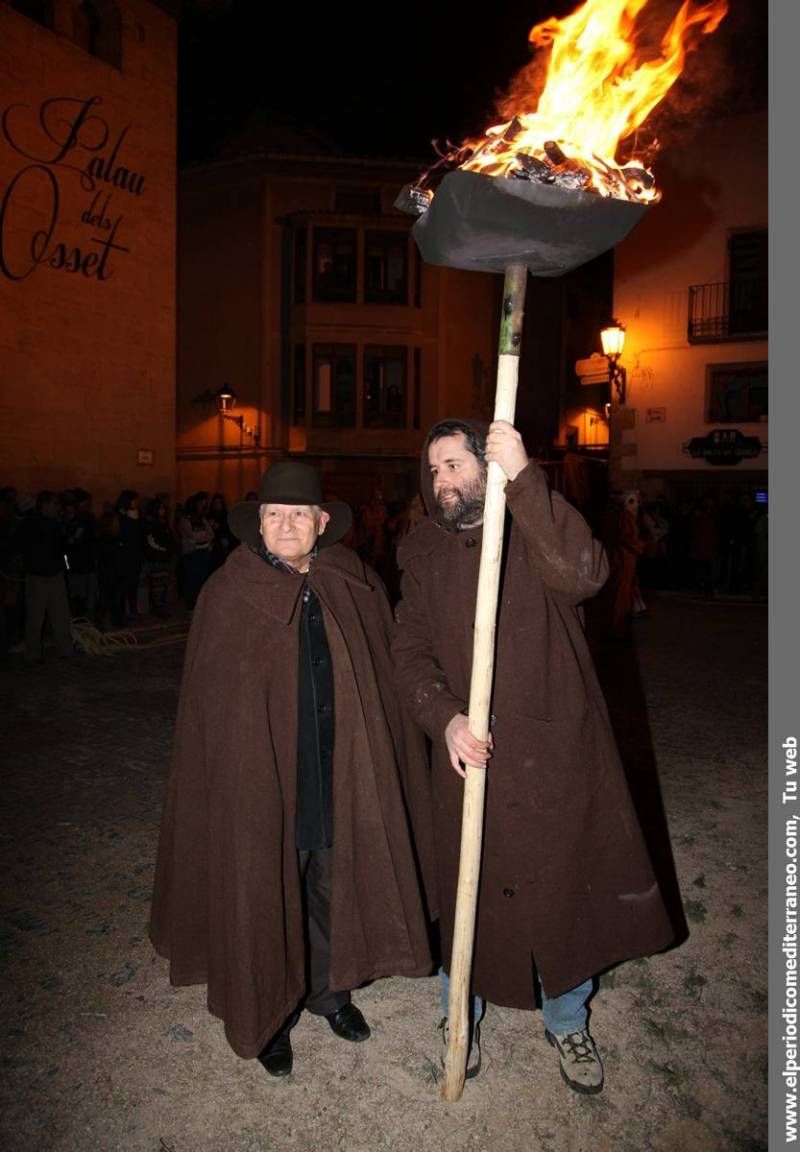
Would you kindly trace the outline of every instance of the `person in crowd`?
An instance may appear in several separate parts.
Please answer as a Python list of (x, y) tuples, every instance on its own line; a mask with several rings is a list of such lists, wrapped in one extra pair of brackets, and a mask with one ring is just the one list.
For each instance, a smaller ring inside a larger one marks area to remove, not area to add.
[(639, 565), (642, 577), (641, 583), (646, 587), (657, 589), (664, 589), (668, 583), (667, 564), (668, 540), (670, 525), (662, 500), (654, 499), (643, 504), (640, 513), (640, 533), (643, 545), (643, 552), (640, 558)]
[[(159, 844), (150, 933), (157, 951), (169, 959), (173, 984), (207, 983), (209, 1009), (223, 1019), (228, 1040), (238, 1056), (258, 1059), (272, 1077), (287, 1076), (294, 1066), (290, 1034), (302, 1008), (323, 1019), (342, 1041), (365, 1042), (371, 1032), (350, 991), (365, 981), (392, 974), (425, 975), (431, 968), (424, 903), (415, 860), (431, 856), (428, 775), (421, 736), (403, 716), (393, 687), (389, 644), (392, 616), (378, 578), (353, 552), (339, 543), (353, 519), (347, 504), (324, 501), (319, 475), (303, 462), (274, 463), (261, 482), (258, 499), (233, 506), (230, 527), (242, 543), (204, 585), (191, 625), (175, 737), (173, 762)], [(413, 846), (408, 813), (418, 813), (418, 840)]]
[(667, 582), (669, 587), (676, 590), (685, 590), (693, 586), (693, 577), (691, 556), (693, 511), (691, 502), (683, 496), (678, 500), (671, 513), (669, 521), (669, 532), (666, 538), (667, 544)]
[(60, 517), (61, 511), (58, 496), (53, 491), (43, 490), (37, 495), (34, 514), (25, 522), (21, 530), (21, 541), (23, 568), (25, 576), (25, 659), (30, 664), (41, 664), (44, 658), (43, 636), (45, 624), (49, 624), (58, 658), (71, 656), (74, 650), (71, 628), (71, 618), (65, 578), (65, 539)]
[(194, 609), (199, 593), (212, 570), (212, 546), (214, 538), (214, 530), (207, 516), (209, 505), (209, 493), (204, 491), (198, 491), (186, 501), (183, 514), (178, 524), (182, 573), (181, 583), (183, 600), (187, 608)]
[(158, 617), (165, 617), (168, 613), (168, 599), (171, 563), (175, 550), (175, 543), (170, 524), (168, 509), (162, 499), (155, 498), (146, 505), (144, 523), (144, 556), (149, 598), (150, 613)]
[[(711, 588), (727, 594), (737, 592), (741, 544), (741, 517), (737, 493), (731, 490), (724, 490), (717, 501), (710, 500), (709, 508), (713, 518), (713, 572), (711, 576)], [(704, 524), (702, 515), (694, 520), (700, 532), (707, 531), (711, 533), (710, 527)], [(707, 577), (702, 579), (704, 586), (707, 581)], [(706, 547), (701, 543), (701, 551)]]
[(109, 627), (116, 628), (123, 626), (121, 595), (119, 591), (122, 579), (121, 538), (120, 517), (113, 503), (105, 501), (98, 519), (96, 543), (98, 591), (96, 614), (97, 627), (101, 630), (105, 630)]
[(72, 616), (93, 619), (96, 610), (97, 592), (96, 520), (92, 511), (92, 495), (83, 488), (77, 487), (66, 494), (67, 499), (62, 501), (64, 505), (64, 529), (66, 537), (67, 580)]
[(601, 630), (609, 639), (628, 640), (631, 636), (632, 621), (643, 609), (644, 603), (638, 588), (637, 566), (644, 547), (640, 534), (638, 513), (639, 509), (638, 493), (632, 490), (613, 493), (608, 505), (602, 535), (609, 566), (608, 578), (598, 597), (597, 615), (604, 620)]
[(123, 624), (139, 617), (139, 586), (144, 555), (142, 525), (140, 517), (139, 494), (135, 490), (126, 489), (121, 492), (116, 503), (116, 512), (119, 519), (119, 575), (116, 589), (117, 603), (116, 615)]
[(714, 596), (717, 553), (717, 521), (714, 498), (709, 495), (702, 498), (695, 509), (692, 520), (691, 557), (694, 568), (694, 588), (700, 596), (710, 597)]
[(238, 543), (230, 531), (228, 521), (228, 512), (226, 502), (222, 493), (216, 492), (211, 498), (207, 514), (207, 518), (212, 527), (214, 533), (211, 552), (212, 571), (223, 564), (234, 547)]
[(18, 579), (15, 569), (15, 558), (17, 550), (16, 491), (10, 487), (0, 488), (0, 659), (6, 659), (11, 644), (15, 639), (15, 623), (13, 617), (13, 609), (16, 602), (16, 594)]
[(386, 527), (387, 511), (380, 488), (375, 488), (369, 500), (359, 508), (356, 517), (355, 532), (356, 550), (363, 560), (375, 569), (384, 577), (387, 548)]
[[(509, 422), (495, 421), (486, 436), (478, 423), (451, 419), (435, 425), (426, 438), (421, 461), (421, 487), (428, 513), (401, 546), (402, 598), (397, 607), (393, 649), (399, 698), (431, 741), (433, 806), (443, 960), (441, 1036), (445, 1048), (448, 1040), (448, 978), (457, 886), (464, 769), (487, 770), (482, 863), (472, 975), (472, 1031), (467, 1076), (480, 1070), (480, 1019), (485, 1002), (532, 1010), (540, 990), (546, 1039), (556, 1049), (562, 1077), (575, 1092), (594, 1095), (603, 1088), (603, 1065), (588, 1024), (588, 1006), (596, 974), (624, 960), (664, 949), (674, 934), (640, 830), (584, 633), (581, 604), (600, 590), (608, 574), (605, 555), (578, 511), (549, 487), (543, 470), (529, 458), (519, 433)], [(467, 715), (487, 467), (492, 461), (503, 470), (510, 525), (499, 592), (490, 738), (481, 741), (471, 734)]]

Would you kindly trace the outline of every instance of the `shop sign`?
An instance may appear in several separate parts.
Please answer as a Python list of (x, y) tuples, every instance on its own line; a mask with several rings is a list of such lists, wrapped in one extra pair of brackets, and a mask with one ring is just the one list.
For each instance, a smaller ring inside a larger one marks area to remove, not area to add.
[(731, 466), (737, 464), (743, 459), (751, 459), (759, 456), (764, 446), (758, 437), (745, 435), (738, 429), (716, 429), (701, 437), (694, 437), (682, 444), (682, 450), (693, 458), (701, 458), (713, 465)]

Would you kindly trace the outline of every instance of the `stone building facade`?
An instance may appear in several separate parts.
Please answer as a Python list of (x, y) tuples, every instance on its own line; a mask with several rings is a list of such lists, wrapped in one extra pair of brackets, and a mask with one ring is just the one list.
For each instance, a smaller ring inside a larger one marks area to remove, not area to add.
[[(296, 136), (276, 140), (274, 127), (270, 142), (228, 159), (184, 171), (179, 184), (178, 493), (182, 498), (199, 489), (220, 490), (230, 501), (257, 487), (258, 478), (273, 459), (289, 454), (318, 465), (330, 490), (357, 507), (379, 487), (387, 501), (406, 499), (417, 490), (418, 453), (427, 428), (441, 416), (457, 413), (490, 415), (493, 396), (500, 278), (439, 268), (422, 263), (411, 235), (413, 220), (393, 207), (401, 185), (418, 175), (417, 165), (321, 153)], [(224, 387), (234, 390), (237, 405), (222, 415), (217, 398)]]
[(144, 0), (51, 0), (0, 1), (0, 462), (0, 483), (13, 484), (21, 491), (80, 486), (92, 492), (96, 501), (115, 498), (122, 488), (135, 488), (145, 495), (175, 488), (175, 341), (176, 23), (170, 12)]

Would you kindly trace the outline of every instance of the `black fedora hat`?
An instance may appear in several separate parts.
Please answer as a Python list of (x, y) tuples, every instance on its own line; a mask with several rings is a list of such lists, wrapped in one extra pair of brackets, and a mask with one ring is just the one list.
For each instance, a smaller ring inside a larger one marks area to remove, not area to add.
[(238, 503), (231, 508), (228, 519), (229, 526), (238, 539), (257, 548), (261, 540), (260, 525), (260, 508), (264, 503), (320, 506), (331, 517), (324, 532), (319, 538), (319, 547), (335, 544), (344, 536), (352, 524), (352, 512), (348, 504), (337, 502), (323, 502), (321, 478), (314, 468), (300, 461), (284, 460), (276, 463), (262, 476), (258, 491), (258, 500), (250, 500)]

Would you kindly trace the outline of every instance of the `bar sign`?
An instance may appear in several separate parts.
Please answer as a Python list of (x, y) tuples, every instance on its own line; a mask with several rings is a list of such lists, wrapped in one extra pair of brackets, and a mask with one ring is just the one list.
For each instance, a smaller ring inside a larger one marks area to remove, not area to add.
[(645, 421), (651, 423), (662, 423), (666, 422), (666, 407), (648, 407), (645, 411)]

